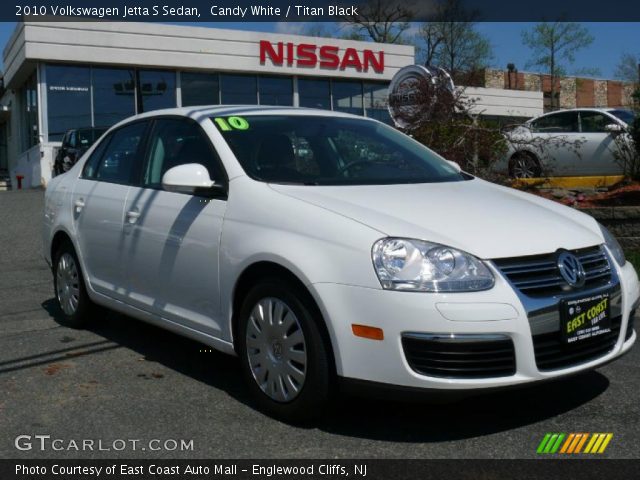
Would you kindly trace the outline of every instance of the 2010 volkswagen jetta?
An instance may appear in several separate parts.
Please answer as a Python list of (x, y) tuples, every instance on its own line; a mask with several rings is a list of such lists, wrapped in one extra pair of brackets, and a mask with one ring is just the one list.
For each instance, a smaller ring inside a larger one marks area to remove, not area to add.
[(637, 338), (631, 322), (640, 294), (637, 276), (614, 237), (591, 217), (555, 203), (475, 178), (402, 133), (377, 121), (338, 113), (292, 108), (204, 107), (157, 111), (128, 119), (109, 130), (69, 172), (53, 179), (47, 189), (44, 216), (44, 254), (52, 269), (56, 296), (68, 325), (78, 327), (91, 318), (92, 306), (101, 305), (172, 330), (239, 357), (252, 394), (261, 408), (284, 419), (299, 420), (319, 413), (337, 380), (421, 389), (481, 389), (541, 381), (597, 367), (628, 351)]

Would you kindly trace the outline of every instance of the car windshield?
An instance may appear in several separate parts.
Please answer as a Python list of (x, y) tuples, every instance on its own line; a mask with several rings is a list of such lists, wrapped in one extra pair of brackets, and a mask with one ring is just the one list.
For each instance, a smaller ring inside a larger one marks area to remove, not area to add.
[(466, 180), (473, 177), (460, 172), (434, 152), (389, 126), (371, 120), (323, 116), (279, 115), (250, 115), (242, 117), (213, 117), (213, 121), (248, 175), (257, 180), (276, 183), (289, 183), (311, 185), (359, 185), (449, 182)]
[(633, 123), (635, 118), (635, 115), (633, 111), (620, 109), (618, 110), (612, 110), (608, 112), (624, 122), (629, 125)]

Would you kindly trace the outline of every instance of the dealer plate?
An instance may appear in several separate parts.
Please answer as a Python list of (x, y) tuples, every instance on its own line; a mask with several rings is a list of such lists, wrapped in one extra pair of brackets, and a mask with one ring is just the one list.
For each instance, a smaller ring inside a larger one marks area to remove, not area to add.
[(590, 296), (574, 299), (562, 300), (560, 306), (561, 328), (562, 339), (565, 343), (570, 344), (587, 340), (611, 332), (610, 303), (610, 292), (606, 292)]

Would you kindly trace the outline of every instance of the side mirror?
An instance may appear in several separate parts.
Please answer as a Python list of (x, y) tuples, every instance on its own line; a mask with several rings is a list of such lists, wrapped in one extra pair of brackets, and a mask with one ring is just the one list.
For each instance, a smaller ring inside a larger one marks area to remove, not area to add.
[(210, 179), (208, 171), (203, 165), (195, 163), (185, 164), (174, 167), (166, 171), (162, 178), (162, 185), (165, 190), (172, 192), (193, 194), (197, 193), (214, 192), (220, 192), (224, 191), (224, 187), (216, 183)]
[(622, 126), (616, 123), (613, 123), (605, 125), (604, 130), (609, 133), (619, 133), (623, 131), (623, 130)]
[(451, 160), (447, 160), (447, 161), (457, 172), (461, 172), (461, 168), (459, 164), (456, 162)]

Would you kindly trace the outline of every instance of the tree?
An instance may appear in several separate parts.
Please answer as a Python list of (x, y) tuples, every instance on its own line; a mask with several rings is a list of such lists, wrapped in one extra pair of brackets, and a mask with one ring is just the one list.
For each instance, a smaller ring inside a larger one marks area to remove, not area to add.
[(614, 72), (615, 79), (616, 78), (623, 81), (638, 84), (640, 81), (640, 66), (639, 68), (640, 58), (637, 56), (627, 52), (622, 54)]
[(448, 0), (440, 5), (434, 16), (434, 21), (427, 22), (421, 27), (419, 37), (423, 46), (423, 60), (426, 65), (436, 65), (444, 68), (456, 78), (463, 72), (472, 72), (487, 66), (492, 58), (492, 49), (489, 40), (476, 30), (477, 11), (465, 10), (459, 0)]
[(396, 113), (393, 118), (404, 126), (403, 130), (417, 140), (446, 158), (457, 162), (465, 171), (492, 181), (506, 182), (505, 176), (493, 168), (495, 164), (506, 152), (506, 139), (498, 127), (488, 125), (475, 111), (475, 99), (469, 98), (462, 89), (447, 89), (441, 82), (419, 81), (407, 89), (406, 95), (391, 96), (390, 103)]
[(577, 51), (589, 46), (594, 40), (588, 29), (577, 23), (571, 22), (543, 22), (534, 26), (531, 30), (522, 32), (522, 38), (523, 44), (532, 50), (533, 56), (527, 64), (527, 68), (534, 67), (542, 68), (549, 74), (551, 82), (551, 108), (559, 106), (556, 101), (556, 82), (561, 76), (566, 75), (567, 64), (572, 64), (575, 60), (575, 55)]
[(309, 22), (301, 29), (300, 34), (303, 35), (317, 37), (335, 37), (334, 29), (328, 27), (326, 24), (318, 22)]
[(345, 17), (346, 22), (351, 26), (352, 34), (348, 37), (355, 38), (359, 38), (368, 37), (375, 42), (382, 43), (405, 43), (404, 34), (411, 27), (410, 22), (414, 16), (413, 10), (405, 5), (401, 0), (369, 0), (365, 3), (357, 7), (357, 14)]

